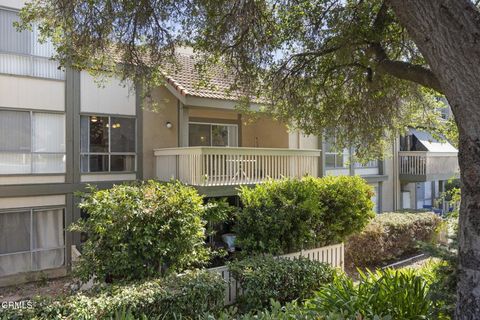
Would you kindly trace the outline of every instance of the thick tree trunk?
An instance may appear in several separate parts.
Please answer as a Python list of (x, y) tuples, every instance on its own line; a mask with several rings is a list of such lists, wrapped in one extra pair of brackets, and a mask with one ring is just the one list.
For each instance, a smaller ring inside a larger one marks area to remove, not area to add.
[(456, 313), (456, 319), (480, 319), (480, 13), (471, 2), (466, 0), (388, 0), (401, 24), (405, 27), (426, 59), (431, 69), (438, 79), (443, 91), (451, 105), (459, 130), (459, 162), (461, 171), (462, 193), (462, 200), (460, 212), (459, 245), (459, 262), (460, 278), (458, 286), (458, 299)]

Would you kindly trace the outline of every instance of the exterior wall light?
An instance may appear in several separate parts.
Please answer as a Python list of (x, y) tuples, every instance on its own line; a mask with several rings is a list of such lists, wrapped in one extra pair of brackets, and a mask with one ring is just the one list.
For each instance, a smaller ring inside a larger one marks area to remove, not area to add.
[(166, 128), (170, 129), (174, 126), (173, 125), (171, 122), (167, 121), (166, 124)]

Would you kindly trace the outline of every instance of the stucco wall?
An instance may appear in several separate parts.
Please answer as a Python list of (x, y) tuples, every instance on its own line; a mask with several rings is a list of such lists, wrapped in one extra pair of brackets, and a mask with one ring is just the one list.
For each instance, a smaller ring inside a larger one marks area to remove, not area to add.
[(390, 154), (387, 154), (384, 160), (384, 175), (387, 175), (387, 180), (382, 183), (382, 207), (383, 211), (392, 211), (400, 209), (401, 205), (401, 191), (400, 182), (398, 178), (398, 155), (399, 143), (398, 138), (391, 146)]
[(209, 108), (189, 107), (189, 117), (192, 118), (214, 119), (217, 120), (226, 119), (224, 120), (234, 121), (238, 120), (238, 112), (230, 110), (226, 110)]
[(263, 117), (252, 121), (247, 119), (242, 123), (242, 146), (245, 147), (274, 148), (289, 148), (289, 136), (287, 128), (285, 125), (272, 119)]
[(51, 195), (47, 196), (38, 196), (22, 197), (4, 198), (0, 198), (0, 209), (4, 209), (23, 208), (31, 207), (54, 206), (61, 206), (65, 205), (66, 201), (65, 195)]
[(318, 146), (318, 137), (313, 135), (305, 135), (300, 132), (296, 131), (292, 132), (289, 132), (289, 148), (294, 149), (319, 149)]
[(63, 81), (59, 81), (6, 75), (0, 75), (0, 107), (40, 110), (65, 111), (65, 84)]
[[(143, 107), (143, 173), (144, 179), (155, 178), (155, 161), (153, 149), (174, 147), (178, 147), (178, 119), (177, 100), (165, 87), (155, 89), (152, 93), (152, 97), (157, 104), (155, 108), (151, 108), (148, 104)], [(169, 130), (166, 126), (166, 122), (171, 122), (173, 126)]]
[(86, 113), (97, 113), (127, 115), (135, 115), (135, 94), (131, 87), (132, 86), (124, 86), (119, 80), (111, 78), (105, 78), (95, 79), (86, 72), (81, 72), (81, 79), (80, 83), (81, 89), (81, 112)]

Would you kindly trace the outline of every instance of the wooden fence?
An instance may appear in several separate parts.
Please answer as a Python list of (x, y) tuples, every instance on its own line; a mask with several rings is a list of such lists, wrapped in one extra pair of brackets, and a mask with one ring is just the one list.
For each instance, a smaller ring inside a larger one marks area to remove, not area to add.
[[(278, 257), (293, 260), (303, 257), (313, 261), (317, 261), (327, 263), (336, 268), (344, 269), (344, 243), (339, 244), (297, 252), (280, 256)], [(225, 298), (224, 302), (226, 306), (235, 303), (237, 296), (242, 292), (239, 284), (230, 272), (227, 266), (221, 266), (214, 268), (208, 269), (209, 271), (218, 273), (224, 279), (227, 284), (225, 292)]]

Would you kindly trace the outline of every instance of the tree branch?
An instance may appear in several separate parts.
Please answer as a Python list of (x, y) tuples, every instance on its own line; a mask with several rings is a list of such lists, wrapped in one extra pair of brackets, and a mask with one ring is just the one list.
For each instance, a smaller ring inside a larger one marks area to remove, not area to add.
[(430, 69), (424, 67), (419, 65), (416, 65), (401, 61), (395, 61), (386, 59), (378, 62), (376, 66), (377, 72), (384, 73), (391, 75), (397, 78), (413, 82), (432, 89), (440, 93), (443, 93), (443, 90), (437, 78)]
[(443, 94), (443, 90), (438, 79), (431, 70), (420, 65), (415, 65), (407, 62), (401, 61), (390, 60), (387, 55), (383, 47), (378, 43), (371, 43), (370, 48), (376, 57), (376, 68), (377, 72), (388, 74), (401, 79), (413, 82), (432, 89)]

